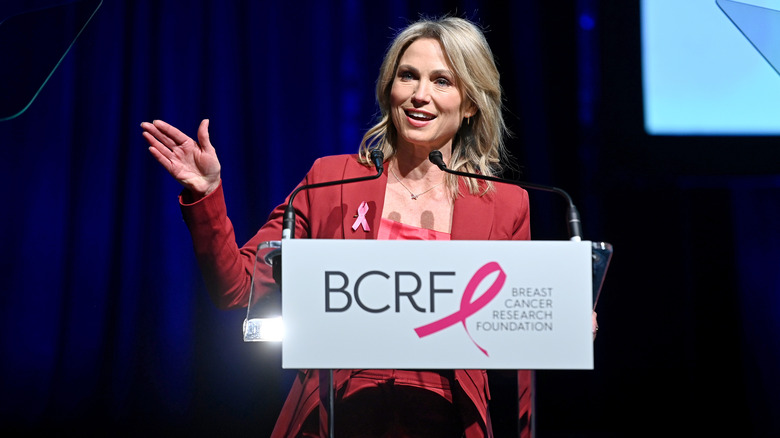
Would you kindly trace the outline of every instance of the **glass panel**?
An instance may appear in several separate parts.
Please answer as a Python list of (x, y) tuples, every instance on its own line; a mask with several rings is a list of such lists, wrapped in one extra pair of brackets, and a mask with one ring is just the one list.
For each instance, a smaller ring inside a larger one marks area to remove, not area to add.
[[(252, 284), (247, 309), (247, 315), (243, 328), (244, 342), (254, 342), (263, 341), (278, 342), (282, 340), (283, 334), (283, 328), (281, 316), (281, 294), (280, 289), (281, 277), (281, 241), (269, 241), (259, 244), (253, 272)], [(260, 276), (261, 272), (265, 273), (273, 272), (274, 282), (269, 283), (266, 276)]]
[(0, 121), (10, 120), (20, 115), (28, 108), (75, 42), (78, 37), (102, 4), (102, 0), (81, 0), (76, 2), (18, 14), (10, 17), (0, 22), (0, 97)]
[(592, 242), (593, 272), (593, 308), (595, 309), (597, 304), (609, 264), (611, 260), (613, 252), (613, 247), (610, 243), (604, 242)]
[(780, 29), (780, 11), (760, 6), (737, 2), (729, 0), (715, 0), (718, 5), (740, 31), (780, 75)]

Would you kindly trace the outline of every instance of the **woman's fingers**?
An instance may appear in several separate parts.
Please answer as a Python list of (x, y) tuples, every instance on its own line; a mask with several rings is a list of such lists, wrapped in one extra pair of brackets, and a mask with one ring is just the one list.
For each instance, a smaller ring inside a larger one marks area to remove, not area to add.
[[(159, 148), (154, 146), (150, 146), (149, 151), (154, 158), (170, 173), (172, 170), (172, 164), (171, 157), (166, 154), (171, 154), (170, 150), (163, 146)], [(161, 152), (165, 150), (167, 152)]]
[(170, 173), (175, 177), (176, 169), (181, 167), (181, 161), (174, 149), (179, 147), (174, 139), (169, 136), (171, 129), (177, 130), (167, 123), (158, 120), (153, 123), (143, 122), (141, 126), (143, 130), (142, 135), (149, 145), (149, 150), (153, 157)]
[(210, 141), (210, 136), (208, 131), (209, 123), (209, 119), (204, 119), (201, 123), (198, 129), (197, 133), (200, 146), (205, 152), (210, 152), (214, 149)]
[(161, 120), (155, 120), (151, 123), (161, 135), (160, 141), (167, 146), (172, 148), (173, 147), (184, 145), (187, 141), (191, 140), (188, 136), (173, 126)]
[[(155, 120), (151, 123), (147, 122), (143, 122), (141, 126), (144, 130), (148, 134), (159, 142), (159, 144), (169, 149), (172, 149), (187, 144), (191, 139), (185, 134), (171, 125), (161, 120)], [(151, 141), (149, 137), (145, 135), (145, 137), (151, 146), (157, 146)]]
[[(149, 149), (157, 151), (158, 153), (168, 157), (169, 159), (172, 153), (169, 148), (160, 142), (157, 137), (156, 137), (144, 128), (145, 129), (142, 133), (142, 135), (149, 145)], [(150, 127), (152, 125), (147, 123)]]
[(143, 122), (141, 126), (144, 131), (142, 134), (149, 144), (159, 150), (164, 149), (170, 149), (175, 147), (175, 142), (160, 131), (154, 124), (148, 122)]

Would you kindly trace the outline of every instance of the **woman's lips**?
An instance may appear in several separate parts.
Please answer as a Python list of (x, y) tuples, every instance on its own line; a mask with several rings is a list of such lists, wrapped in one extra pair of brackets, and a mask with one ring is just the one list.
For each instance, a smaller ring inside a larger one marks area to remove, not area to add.
[(408, 120), (413, 126), (420, 127), (425, 126), (437, 117), (425, 111), (413, 110), (404, 110)]

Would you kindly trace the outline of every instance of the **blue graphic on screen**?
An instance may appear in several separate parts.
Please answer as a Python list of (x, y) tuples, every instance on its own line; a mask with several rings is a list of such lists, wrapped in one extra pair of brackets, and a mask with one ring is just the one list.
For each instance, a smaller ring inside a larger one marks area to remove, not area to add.
[(745, 0), (740, 2), (728, 0), (641, 0), (642, 62), (645, 130), (652, 135), (780, 135), (780, 0)]

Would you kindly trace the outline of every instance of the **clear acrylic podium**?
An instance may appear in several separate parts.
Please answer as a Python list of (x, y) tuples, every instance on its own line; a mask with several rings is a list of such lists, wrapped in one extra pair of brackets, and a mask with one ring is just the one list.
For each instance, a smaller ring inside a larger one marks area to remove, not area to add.
[[(605, 242), (534, 241), (442, 242), (313, 240), (303, 239), (265, 242), (259, 247), (251, 296), (244, 325), (244, 339), (248, 342), (268, 340), (271, 326), (282, 326), (279, 316), (284, 315), (283, 367), (318, 369), (394, 368), (433, 369), (593, 369), (590, 309), (595, 308), (612, 254), (612, 246)], [(333, 414), (333, 383), (331, 374), (329, 415)], [(503, 354), (506, 350), (523, 352), (522, 357)], [(526, 265), (525, 271), (516, 271), (512, 265)], [(285, 286), (283, 298), (278, 285)]]

